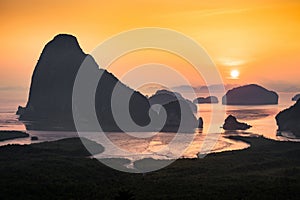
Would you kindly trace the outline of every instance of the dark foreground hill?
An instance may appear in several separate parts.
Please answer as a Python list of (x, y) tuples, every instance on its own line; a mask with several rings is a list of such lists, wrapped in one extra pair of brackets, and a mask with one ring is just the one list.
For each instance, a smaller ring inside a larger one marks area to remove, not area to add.
[(24, 138), (29, 137), (29, 134), (21, 131), (7, 131), (1, 130), (0, 133), (0, 141), (10, 140), (13, 139), (20, 138)]
[[(211, 154), (202, 159), (179, 159), (169, 166), (158, 171), (145, 174), (130, 174), (116, 171), (102, 164), (97, 160), (88, 158), (88, 152), (81, 146), (78, 138), (23, 146), (16, 145), (0, 147), (0, 189), (1, 199), (285, 199), (298, 199), (300, 194), (300, 144), (291, 142), (279, 142), (259, 137), (253, 138), (235, 137), (231, 139), (242, 140), (251, 144), (250, 148), (243, 150)], [(136, 168), (148, 162), (143, 160), (134, 163)], [(99, 146), (95, 145), (95, 153), (104, 150)], [(122, 158), (115, 162), (128, 162)]]

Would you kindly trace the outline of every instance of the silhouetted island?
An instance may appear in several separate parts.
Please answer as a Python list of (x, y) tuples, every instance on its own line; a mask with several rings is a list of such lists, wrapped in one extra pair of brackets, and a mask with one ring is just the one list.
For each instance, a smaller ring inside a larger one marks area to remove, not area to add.
[(296, 94), (292, 99), (292, 101), (298, 101), (299, 98), (300, 100), (300, 94)]
[(278, 130), (281, 131), (287, 131), (292, 132), (295, 136), (300, 137), (300, 99), (298, 99), (296, 103), (292, 106), (278, 113), (275, 118), (278, 126)]
[(36, 136), (31, 136), (31, 140), (33, 141), (37, 141), (38, 139), (38, 137)]
[[(73, 87), (77, 73), (83, 61), (88, 64), (88, 70), (94, 74), (101, 76), (96, 89), (95, 98), (95, 109), (97, 117), (103, 131), (122, 131), (117, 124), (113, 116), (111, 103), (113, 90), (117, 88), (120, 95), (132, 94), (129, 103), (129, 108), (122, 106), (123, 98), (118, 98), (116, 104), (118, 105), (116, 112), (123, 113), (125, 109), (128, 109), (133, 122), (141, 127), (147, 126), (150, 122), (149, 113), (153, 115), (156, 121), (160, 121), (159, 114), (150, 109), (150, 104), (147, 98), (137, 91), (133, 90), (122, 83), (112, 74), (105, 70), (99, 68), (93, 57), (83, 52), (74, 36), (65, 34), (56, 35), (44, 48), (33, 73), (31, 83), (28, 101), (25, 107), (19, 106), (17, 113), (19, 116), (19, 120), (24, 121), (25, 125), (28, 130), (75, 130), (72, 111), (72, 101)], [(192, 112), (191, 114), (172, 122), (172, 125), (168, 124), (164, 129), (166, 132), (168, 126), (173, 131), (174, 127), (178, 127), (180, 123), (192, 125), (194, 120), (188, 121), (195, 118)], [(85, 118), (83, 113), (81, 113), (84, 126), (83, 130), (89, 130), (94, 131), (94, 127), (89, 125), (89, 118)], [(167, 105), (168, 109), (172, 110), (172, 117), (177, 118), (182, 114), (173, 108), (177, 105)], [(140, 131), (135, 128), (127, 127), (126, 131)], [(157, 131), (157, 127), (149, 127), (149, 131)], [(197, 127), (197, 125), (189, 126), (189, 130)], [(193, 110), (197, 107), (192, 107), (192, 101), (189, 104)]]
[[(199, 122), (197, 120), (193, 113), (197, 113), (197, 106), (187, 99), (183, 98), (179, 93), (166, 90), (158, 90), (156, 93), (149, 98), (149, 102), (151, 106), (156, 105), (161, 105), (165, 110), (167, 115), (167, 119), (162, 131), (175, 131), (179, 130), (179, 125), (181, 129), (180, 131), (186, 131), (193, 132), (194, 128), (198, 127)], [(162, 115), (163, 111), (161, 110), (157, 110), (158, 115)], [(182, 118), (183, 120), (184, 118), (183, 122), (181, 125), (181, 122)]]
[(95, 100), (96, 114), (103, 130), (116, 131), (120, 130), (113, 118), (111, 107), (111, 95), (114, 88), (117, 84), (122, 92), (127, 93), (133, 92), (130, 101), (129, 107), (131, 116), (134, 122), (142, 126), (147, 125), (150, 121), (148, 114), (150, 106), (147, 98), (138, 92), (131, 89), (123, 84), (112, 74), (100, 68), (90, 55), (85, 54), (80, 47), (77, 40), (73, 35), (61, 34), (57, 36), (45, 46), (34, 70), (32, 77), (28, 102), (25, 108), (19, 107), (17, 113), (20, 114), (19, 120), (30, 121), (27, 125), (27, 129), (43, 129), (66, 130), (75, 130), (72, 113), (72, 94), (74, 82), (78, 71), (85, 58), (91, 70), (96, 74), (102, 75), (97, 87)]
[(194, 100), (193, 99), (193, 103), (198, 104), (210, 104), (208, 103), (217, 104), (219, 102), (217, 97), (215, 96), (210, 96), (206, 97), (199, 97)]
[(252, 127), (252, 126), (245, 123), (244, 123), (237, 121), (236, 117), (235, 117), (231, 115), (229, 115), (225, 120), (225, 122), (223, 126), (223, 129), (226, 130), (246, 130)]
[(189, 106), (191, 110), (195, 113), (197, 112), (197, 107), (194, 103), (189, 100), (184, 98), (180, 93), (166, 90), (167, 89), (162, 89), (164, 90), (160, 90), (156, 91), (156, 93), (150, 97), (149, 96), (149, 101), (150, 105), (159, 104), (163, 105), (169, 103), (173, 101), (177, 101), (180, 100), (186, 102)]
[(222, 104), (225, 105), (267, 105), (278, 104), (278, 94), (273, 91), (270, 91), (266, 89), (261, 86), (255, 84), (251, 84), (249, 85), (241, 86), (230, 90), (223, 96), (222, 100)]

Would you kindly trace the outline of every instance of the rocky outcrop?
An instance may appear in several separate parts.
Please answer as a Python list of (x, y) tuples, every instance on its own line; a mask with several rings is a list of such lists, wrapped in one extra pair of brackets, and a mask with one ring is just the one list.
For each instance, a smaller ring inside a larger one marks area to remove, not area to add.
[(38, 139), (38, 137), (36, 136), (31, 136), (31, 140), (33, 141), (37, 141)]
[(95, 104), (97, 116), (103, 130), (110, 131), (118, 131), (120, 130), (113, 117), (111, 106), (111, 97), (113, 89), (117, 84), (121, 91), (125, 93), (132, 93), (129, 107), (131, 116), (134, 122), (142, 126), (146, 125), (150, 122), (150, 118), (148, 114), (150, 106), (147, 98), (138, 92), (131, 89), (123, 84), (112, 74), (100, 68), (90, 55), (85, 54), (80, 47), (75, 37), (70, 35), (62, 34), (57, 36), (45, 46), (34, 70), (32, 77), (28, 101), (25, 108), (19, 107), (18, 112), (20, 120), (27, 121), (26, 126), (29, 129), (62, 130), (75, 130), (72, 113), (72, 95), (74, 82), (78, 71), (83, 61), (88, 59), (90, 69), (96, 74), (102, 74), (98, 84), (95, 96)]
[(300, 100), (300, 94), (296, 94), (292, 99), (292, 101), (298, 101), (299, 98)]
[(247, 85), (231, 89), (223, 96), (222, 100), (222, 104), (225, 105), (261, 105), (278, 104), (278, 94), (272, 91), (270, 91), (258, 85), (254, 84), (249, 84), (251, 85)]
[(219, 102), (217, 97), (215, 96), (209, 96), (207, 97), (199, 97), (194, 100), (193, 103), (198, 104), (217, 104)]
[(295, 136), (300, 137), (300, 99), (298, 99), (296, 103), (292, 106), (278, 113), (275, 117), (279, 132), (280, 131), (287, 131), (292, 132)]
[(170, 91), (163, 89), (164, 90), (159, 90), (153, 95), (149, 98), (149, 101), (150, 105), (159, 104), (164, 105), (174, 101), (179, 101), (177, 100), (185, 101), (189, 106), (191, 110), (195, 113), (197, 112), (197, 107), (194, 103), (189, 100), (184, 98), (180, 93)]
[[(165, 104), (162, 105), (166, 112), (166, 117), (167, 115), (166, 121), (162, 129), (160, 130), (163, 132), (188, 132), (193, 133), (195, 128), (197, 128), (198, 124), (197, 122), (198, 122), (190, 108), (189, 104), (186, 103), (186, 101), (179, 100), (177, 101), (173, 101), (169, 103)], [(161, 109), (159, 113), (159, 115), (163, 115), (163, 113)]]
[(18, 115), (23, 115), (25, 113), (26, 109), (24, 107), (20, 106), (19, 105), (16, 113)]
[[(161, 131), (168, 132), (193, 132), (198, 126), (198, 122), (194, 114), (197, 110), (197, 106), (188, 100), (183, 98), (179, 93), (173, 92), (166, 90), (159, 90), (153, 95), (149, 98), (149, 102), (151, 106), (158, 105), (162, 106), (166, 112), (167, 116), (166, 122)], [(163, 115), (164, 111), (163, 112), (160, 108), (157, 112), (160, 118)]]
[(225, 120), (225, 122), (223, 126), (223, 129), (226, 130), (246, 130), (252, 127), (252, 126), (245, 123), (244, 123), (237, 121), (236, 117), (235, 117), (231, 115), (229, 115)]
[(203, 121), (202, 117), (199, 117), (198, 120), (198, 128), (203, 128)]

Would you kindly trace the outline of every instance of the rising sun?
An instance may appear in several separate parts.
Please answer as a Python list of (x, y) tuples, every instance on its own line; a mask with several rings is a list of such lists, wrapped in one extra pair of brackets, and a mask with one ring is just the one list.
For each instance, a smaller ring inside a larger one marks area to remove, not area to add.
[(240, 74), (238, 70), (231, 70), (230, 75), (232, 79), (237, 79), (238, 78)]

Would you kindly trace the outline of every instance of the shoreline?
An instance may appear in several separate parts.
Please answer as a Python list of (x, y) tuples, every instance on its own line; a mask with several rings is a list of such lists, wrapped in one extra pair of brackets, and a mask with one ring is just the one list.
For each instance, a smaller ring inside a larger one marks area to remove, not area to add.
[(8, 140), (12, 140), (22, 138), (28, 138), (30, 135), (27, 133), (22, 131), (10, 130), (1, 130), (0, 133), (0, 142), (6, 141)]
[[(62, 132), (50, 131), (53, 135), (49, 137), (49, 132), (47, 131), (45, 132), (46, 138), (43, 137), (44, 131), (40, 134), (37, 132), (29, 132), (29, 136), (36, 136), (40, 139), (36, 141), (30, 140), (30, 137), (26, 138), (20, 138), (12, 139), (0, 142), (0, 146), (15, 145), (28, 145), (59, 141), (63, 139), (72, 138), (78, 138), (78, 135), (74, 132)], [(225, 135), (221, 134), (216, 146), (212, 149), (205, 153), (206, 155), (211, 153), (243, 149), (249, 147), (247, 143), (241, 142), (237, 140), (233, 142)], [(187, 147), (186, 152), (177, 158), (178, 159), (184, 158), (188, 159), (192, 159), (197, 157), (201, 148), (201, 144), (207, 136), (205, 135), (200, 135), (196, 134), (193, 142)], [(153, 154), (154, 157), (150, 156), (152, 151), (150, 147), (149, 152), (144, 152), (140, 159), (138, 155), (132, 155), (120, 154), (120, 158), (129, 160), (131, 162), (145, 158), (152, 158), (160, 160), (169, 160), (176, 159), (172, 157), (168, 158), (162, 154)], [(111, 154), (104, 152), (100, 154), (99, 158), (103, 159), (118, 158), (116, 154)], [(174, 133), (164, 133), (163, 131), (162, 136), (157, 137), (165, 137), (167, 138)], [(99, 141), (91, 139), (101, 145), (102, 144), (101, 139)], [(89, 139), (87, 138), (91, 138), (88, 135), (84, 136), (80, 136)], [(139, 146), (148, 145), (140, 143), (141, 144), (136, 144)], [(126, 137), (122, 140), (127, 140), (128, 138)], [(109, 147), (108, 151), (109, 153), (111, 149)], [(110, 134), (117, 134), (115, 133), (107, 133)], [(214, 137), (213, 134), (209, 137)], [(116, 143), (117, 146), (121, 144)], [(195, 138), (199, 136), (201, 138)], [(165, 148), (163, 145), (161, 148)], [(101, 156), (105, 154), (107, 156)], [(196, 150), (199, 148), (199, 151)], [(152, 139), (156, 140), (155, 138)], [(188, 148), (193, 147), (190, 149)]]
[[(29, 145), (42, 143), (59, 141), (64, 139), (73, 138), (79, 138), (76, 132), (66, 131), (68, 132), (46, 131), (36, 131), (32, 132), (18, 131), (14, 131), (0, 130), (0, 137), (2, 132), (4, 133), (9, 132), (17, 132), (23, 134), (20, 136), (15, 136), (4, 140), (0, 140), (0, 146), (15, 145)], [(242, 139), (240, 138), (245, 138), (260, 137), (269, 140), (283, 142), (293, 142), (297, 143), (300, 142), (300, 139), (296, 138), (291, 138), (283, 136), (280, 139), (276, 140), (272, 138), (265, 137), (264, 135), (258, 134), (252, 132), (238, 131), (228, 131), (220, 134), (220, 136), (224, 139), (220, 141), (228, 143), (226, 146), (221, 147), (212, 149), (207, 153), (203, 153), (205, 156), (210, 154), (231, 151), (236, 151), (246, 149), (251, 147), (251, 143), (247, 140)], [(189, 156), (183, 155), (177, 159), (193, 159), (193, 156)], [(39, 140), (35, 141), (30, 140), (30, 136), (38, 136)], [(201, 152), (195, 153), (195, 157), (202, 157)], [(45, 132), (48, 137), (44, 138), (42, 137)], [(106, 134), (117, 134), (114, 132), (110, 132)], [(101, 145), (100, 141), (92, 140), (94, 141)], [(107, 159), (108, 158), (112, 158), (113, 155), (108, 155)], [(49, 137), (49, 133), (56, 133)], [(244, 143), (244, 146), (237, 144), (239, 143)], [(89, 137), (83, 136), (79, 136), (81, 137), (87, 138)], [(230, 140), (235, 142), (231, 144)], [(193, 143), (197, 143), (196, 139)], [(41, 135), (36, 133), (41, 132)], [(58, 133), (59, 137), (55, 135)], [(167, 132), (166, 134), (172, 134)], [(27, 136), (23, 136), (24, 133)], [(206, 137), (205, 135), (202, 136)], [(125, 157), (127, 156), (122, 156)]]
[[(110, 168), (95, 159), (90, 159), (89, 154), (81, 144), (79, 138), (70, 138), (57, 141), (32, 144), (28, 145), (9, 145), (0, 147), (0, 185), (1, 195), (10, 199), (17, 198), (33, 198), (46, 197), (50, 199), (96, 199), (114, 199), (117, 194), (124, 190), (130, 192), (138, 199), (197, 199), (201, 198), (218, 199), (242, 199), (273, 198), (275, 191), (278, 199), (295, 199), (299, 198), (300, 178), (300, 144), (296, 142), (275, 141), (261, 137), (254, 137), (230, 136), (230, 139), (241, 140), (250, 144), (250, 148), (239, 150), (215, 153), (210, 154), (201, 159), (179, 159), (162, 169), (142, 175), (121, 172)], [(149, 160), (135, 161), (134, 166), (138, 168), (146, 164)], [(110, 159), (117, 163), (126, 163), (125, 159)], [(95, 145), (95, 153), (103, 150), (99, 145)]]

